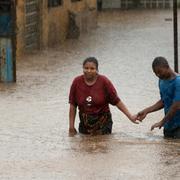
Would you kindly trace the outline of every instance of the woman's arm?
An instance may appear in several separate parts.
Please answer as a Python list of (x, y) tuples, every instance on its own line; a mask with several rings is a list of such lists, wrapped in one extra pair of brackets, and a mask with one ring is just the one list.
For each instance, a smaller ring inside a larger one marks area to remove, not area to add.
[(76, 107), (72, 104), (70, 104), (69, 113), (69, 134), (71, 135), (75, 135), (77, 132), (74, 126), (76, 113)]
[(138, 124), (138, 122), (136, 122), (137, 118), (137, 115), (132, 115), (127, 108), (125, 104), (121, 101), (119, 101), (116, 105), (117, 108), (125, 114), (128, 118), (130, 120), (134, 123)]

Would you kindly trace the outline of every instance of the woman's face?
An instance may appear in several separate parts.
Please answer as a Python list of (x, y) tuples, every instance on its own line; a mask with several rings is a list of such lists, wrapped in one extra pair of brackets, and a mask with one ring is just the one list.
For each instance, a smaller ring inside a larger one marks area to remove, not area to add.
[(94, 79), (96, 76), (98, 72), (97, 68), (95, 63), (91, 62), (88, 62), (84, 64), (83, 68), (83, 72), (84, 74), (86, 79)]

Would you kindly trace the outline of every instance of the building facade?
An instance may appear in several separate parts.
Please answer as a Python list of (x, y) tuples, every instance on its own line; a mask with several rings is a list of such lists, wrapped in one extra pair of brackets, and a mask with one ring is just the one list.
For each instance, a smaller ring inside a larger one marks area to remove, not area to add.
[[(139, 7), (137, 8), (168, 8), (172, 7), (173, 3), (173, 0), (101, 0), (102, 2), (102, 7), (103, 9), (112, 8), (117, 8), (124, 9), (135, 8)], [(178, 2), (179, 4), (179, 0), (178, 0)]]
[[(72, 22), (75, 23), (76, 27), (78, 31), (76, 38), (81, 32), (86, 32), (90, 29), (94, 28), (96, 25), (97, 17), (96, 19), (97, 14), (96, 7), (96, 0), (8, 0), (11, 2), (15, 3), (16, 19), (16, 55), (19, 56), (27, 52), (32, 52), (32, 51), (54, 46), (62, 43), (66, 39), (70, 29), (72, 29)], [(0, 0), (0, 8), (6, 8), (4, 2)], [(74, 19), (70, 18), (70, 14), (73, 14)], [(71, 38), (70, 36), (67, 37)]]

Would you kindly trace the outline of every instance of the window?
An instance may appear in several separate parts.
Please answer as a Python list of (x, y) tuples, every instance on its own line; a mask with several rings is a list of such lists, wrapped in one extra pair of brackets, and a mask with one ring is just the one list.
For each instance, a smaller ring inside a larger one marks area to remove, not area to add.
[(54, 7), (62, 5), (62, 0), (48, 0), (48, 7)]
[(11, 4), (10, 0), (6, 1), (0, 0), (0, 13), (9, 13), (11, 9)]
[(82, 0), (71, 0), (71, 2), (75, 2), (80, 1)]

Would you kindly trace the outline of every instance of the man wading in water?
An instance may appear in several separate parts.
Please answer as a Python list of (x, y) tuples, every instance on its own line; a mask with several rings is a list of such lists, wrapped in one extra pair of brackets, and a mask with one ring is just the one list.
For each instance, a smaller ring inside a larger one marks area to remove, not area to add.
[(138, 113), (138, 120), (142, 121), (146, 116), (149, 113), (157, 111), (163, 108), (164, 108), (165, 115), (163, 119), (157, 123), (156, 122), (153, 126), (152, 124), (151, 131), (155, 128), (159, 128), (164, 127), (164, 137), (171, 138), (180, 138), (180, 75), (175, 72), (170, 68), (167, 60), (163, 57), (156, 57), (153, 62), (152, 64), (152, 68), (155, 74), (159, 79), (160, 100), (153, 105), (149, 107), (146, 108)]

